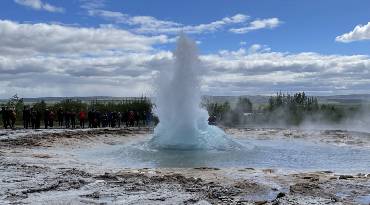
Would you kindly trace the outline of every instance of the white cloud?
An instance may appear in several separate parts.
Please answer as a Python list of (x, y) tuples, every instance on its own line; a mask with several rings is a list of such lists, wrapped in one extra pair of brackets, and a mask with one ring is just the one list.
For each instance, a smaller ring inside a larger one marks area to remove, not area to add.
[(177, 34), (180, 32), (184, 32), (190, 34), (196, 34), (216, 32), (232, 26), (242, 26), (239, 28), (235, 28), (227, 29), (231, 32), (240, 34), (249, 32), (253, 30), (266, 29), (272, 29), (277, 27), (283, 23), (278, 18), (258, 19), (251, 22), (246, 26), (245, 26), (250, 17), (244, 14), (236, 14), (233, 16), (223, 18), (212, 22), (195, 25), (186, 25), (177, 22), (165, 20), (161, 20), (151, 16), (132, 16), (128, 14), (117, 11), (112, 11), (104, 9), (105, 6), (104, 1), (96, 0), (92, 2), (84, 1), (81, 7), (87, 11), (88, 15), (93, 16), (100, 17), (118, 24), (124, 24), (130, 26), (130, 30), (140, 33), (151, 34)]
[(14, 0), (15, 3), (28, 7), (29, 7), (36, 10), (43, 10), (51, 12), (64, 12), (64, 9), (60, 7), (54, 6), (50, 4), (42, 2), (41, 0)]
[(104, 95), (128, 95), (139, 95), (149, 91), (148, 86), (155, 72), (165, 66), (171, 57), (171, 53), (159, 51), (153, 47), (171, 41), (165, 35), (153, 36), (146, 36), (134, 34), (128, 31), (109, 27), (99, 28), (88, 28), (49, 24), (25, 24), (3, 20), (0, 23), (0, 31), (2, 38), (0, 38), (0, 91), (0, 98), (17, 93), (25, 97), (39, 96), (76, 95), (96, 95), (95, 94)]
[(147, 33), (156, 34), (160, 33), (171, 34), (178, 34), (179, 32), (192, 33), (203, 33), (214, 32), (222, 29), (226, 26), (236, 24), (240, 24), (246, 22), (249, 18), (249, 16), (242, 14), (237, 14), (233, 16), (229, 17), (225, 17), (220, 20), (214, 21), (209, 23), (196, 25), (183, 25), (183, 24), (171, 21), (160, 20), (156, 18), (149, 16), (132, 16), (120, 12), (110, 11), (101, 9), (97, 9), (88, 9), (88, 14), (91, 16), (96, 16), (104, 18), (108, 20), (112, 20), (116, 23), (122, 24), (126, 24), (133, 27), (133, 31), (140, 33)]
[[(137, 35), (125, 30), (110, 27), (98, 28), (68, 27), (70, 26), (46, 24), (23, 24), (10, 21), (0, 21), (0, 78), (0, 98), (6, 98), (16, 93), (23, 97), (48, 96), (82, 96), (101, 95), (124, 96), (138, 96), (152, 93), (152, 82), (157, 73), (163, 69), (170, 69), (173, 62), (173, 57), (170, 51), (156, 49), (155, 46), (173, 41), (165, 36), (153, 36)], [(370, 56), (356, 55), (324, 55), (316, 53), (292, 53), (272, 52), (266, 45), (254, 44), (248, 48), (242, 48), (238, 50), (224, 50), (217, 53), (199, 56), (206, 73), (203, 77), (203, 89), (209, 94), (219, 95), (244, 94), (268, 94), (277, 91), (306, 91), (316, 94), (342, 94), (360, 92), (367, 92), (370, 88)]]
[(84, 9), (89, 10), (95, 9), (102, 8), (106, 6), (106, 0), (78, 0), (82, 3), (80, 7)]
[(347, 43), (355, 41), (368, 40), (370, 40), (370, 22), (369, 22), (365, 25), (357, 25), (352, 31), (341, 35), (336, 37), (336, 41), (340, 42)]
[(251, 45), (249, 49), (248, 48), (249, 53), (256, 53), (261, 52), (259, 53), (265, 52), (269, 52), (272, 50), (266, 45), (255, 44)]
[(229, 31), (233, 33), (242, 34), (247, 33), (254, 30), (265, 29), (272, 29), (278, 27), (282, 22), (277, 18), (268, 18), (270, 19), (265, 19), (257, 20), (250, 22), (248, 26), (247, 27), (235, 28), (229, 29)]
[(205, 85), (209, 93), (216, 93), (219, 95), (242, 94), (264, 94), (273, 93), (280, 90), (285, 91), (307, 91), (314, 94), (344, 94), (362, 92), (367, 92), (366, 90), (370, 89), (370, 58), (367, 56), (356, 55), (352, 56), (332, 55), (322, 55), (315, 53), (302, 53), (294, 54), (275, 52), (249, 53), (244, 49), (240, 49), (236, 51), (223, 51), (217, 54), (201, 56), (202, 60), (210, 72), (205, 78)]
[(37, 53), (58, 54), (71, 54), (92, 53), (102, 51), (144, 51), (151, 50), (153, 45), (158, 44), (166, 43), (170, 40), (166, 36), (162, 35), (149, 37), (141, 35), (137, 35), (125, 30), (107, 27), (99, 28), (84, 28), (42, 23), (34, 24), (25, 24), (4, 20), (0, 20), (0, 31), (1, 35), (0, 42), (0, 54), (5, 55), (15, 53), (28, 55)]

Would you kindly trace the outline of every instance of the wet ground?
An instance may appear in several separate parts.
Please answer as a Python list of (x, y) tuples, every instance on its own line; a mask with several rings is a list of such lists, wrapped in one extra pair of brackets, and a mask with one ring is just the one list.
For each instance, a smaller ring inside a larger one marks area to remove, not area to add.
[[(366, 133), (335, 130), (322, 131), (282, 129), (226, 129), (227, 133), (242, 141), (248, 141), (255, 145), (265, 142), (275, 145), (265, 149), (275, 149), (279, 141), (294, 143), (285, 145), (300, 150), (296, 143), (306, 142), (310, 145), (326, 146), (340, 154), (340, 150), (356, 150), (351, 164), (351, 154), (341, 162), (336, 158), (329, 158), (337, 161), (326, 167), (321, 164), (312, 167), (286, 166), (282, 164), (270, 164), (275, 160), (272, 155), (266, 155), (266, 159), (260, 158), (256, 161), (271, 161), (267, 163), (240, 163), (233, 166), (222, 166), (215, 163), (201, 163), (176, 167), (174, 162), (170, 164), (144, 163), (143, 157), (138, 155), (136, 162), (112, 160), (112, 153), (117, 153), (116, 159), (122, 158), (122, 152), (107, 152), (123, 145), (131, 144), (146, 140), (152, 131), (146, 128), (128, 129), (72, 130), (74, 131), (52, 130), (26, 131), (22, 130), (8, 131), (0, 130), (0, 204), (366, 204), (370, 204), (370, 164), (366, 164), (366, 154), (370, 149), (370, 134)], [(362, 159), (362, 164), (357, 163)]]

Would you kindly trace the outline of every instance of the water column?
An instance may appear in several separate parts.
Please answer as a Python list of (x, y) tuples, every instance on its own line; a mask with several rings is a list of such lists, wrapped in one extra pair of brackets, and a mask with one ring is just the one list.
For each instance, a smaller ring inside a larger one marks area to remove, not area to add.
[(158, 81), (156, 104), (158, 111), (158, 115), (160, 122), (155, 129), (154, 136), (150, 142), (153, 147), (164, 149), (225, 149), (236, 144), (226, 136), (222, 130), (217, 127), (207, 125), (208, 113), (200, 107), (201, 102), (200, 79), (203, 72), (201, 64), (199, 59), (195, 42), (187, 37), (182, 33), (178, 39), (176, 49), (173, 54), (174, 58), (173, 64), (171, 69), (161, 71)]

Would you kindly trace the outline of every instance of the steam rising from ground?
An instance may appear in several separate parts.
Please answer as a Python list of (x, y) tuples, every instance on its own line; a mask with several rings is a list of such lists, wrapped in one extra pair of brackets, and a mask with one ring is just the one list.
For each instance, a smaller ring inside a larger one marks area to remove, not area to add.
[(229, 139), (223, 131), (215, 126), (210, 126), (207, 124), (208, 114), (206, 111), (200, 108), (201, 99), (200, 86), (200, 80), (201, 68), (196, 46), (195, 41), (188, 39), (183, 33), (179, 38), (176, 49), (174, 53), (174, 63), (172, 68), (167, 70), (163, 70), (160, 74), (158, 85), (158, 91), (156, 104), (160, 121), (159, 125), (156, 127), (154, 136), (151, 141), (151, 145), (158, 148), (167, 149), (226, 149), (236, 144)]
[(370, 108), (368, 103), (364, 103), (360, 105), (358, 110), (350, 110), (345, 113), (346, 117), (338, 122), (330, 122), (323, 120), (319, 120), (324, 118), (318, 114), (314, 116), (308, 117), (300, 124), (299, 128), (309, 130), (344, 130), (362, 132), (370, 132)]

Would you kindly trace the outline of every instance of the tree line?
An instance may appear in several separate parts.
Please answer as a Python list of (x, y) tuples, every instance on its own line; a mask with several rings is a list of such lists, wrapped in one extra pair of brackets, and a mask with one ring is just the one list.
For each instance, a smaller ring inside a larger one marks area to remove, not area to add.
[[(253, 104), (247, 97), (241, 97), (232, 106), (229, 101), (221, 102), (203, 101), (202, 106), (208, 111), (209, 115), (217, 119), (217, 123), (226, 126), (234, 126), (252, 124), (276, 124), (299, 125), (306, 120), (317, 121), (323, 121), (333, 123), (338, 123), (354, 115), (359, 109), (355, 106), (327, 104), (319, 104), (317, 98), (308, 96), (304, 92), (300, 92), (293, 94), (285, 94), (280, 92), (269, 98), (267, 104)], [(154, 103), (151, 102), (150, 98), (144, 97), (138, 98), (134, 100), (110, 101), (101, 101), (95, 100), (88, 102), (84, 102), (80, 100), (68, 99), (53, 103), (48, 103), (42, 101), (32, 104), (25, 104), (23, 99), (15, 95), (6, 102), (0, 105), (2, 107), (11, 108), (16, 118), (16, 124), (21, 124), (23, 111), (25, 107), (29, 107), (38, 112), (43, 113), (47, 110), (57, 113), (61, 109), (68, 112), (77, 113), (84, 110), (86, 112), (94, 110), (102, 113), (116, 112), (124, 114), (130, 111), (137, 113), (153, 113)], [(158, 123), (159, 119), (153, 114), (153, 123)]]
[(218, 103), (209, 101), (204, 103), (203, 105), (207, 110), (210, 115), (214, 116), (218, 119), (219, 123), (228, 126), (234, 126), (250, 124), (268, 124), (272, 125), (276, 124), (293, 125), (299, 125), (307, 120), (321, 122), (338, 123), (352, 116), (357, 112), (359, 108), (354, 106), (327, 104), (319, 104), (318, 99), (315, 97), (306, 96), (305, 92), (300, 92), (293, 94), (285, 94), (280, 92), (275, 95), (269, 97), (267, 104), (254, 105), (248, 98), (240, 97), (236, 102), (235, 106), (231, 106), (229, 102)]

